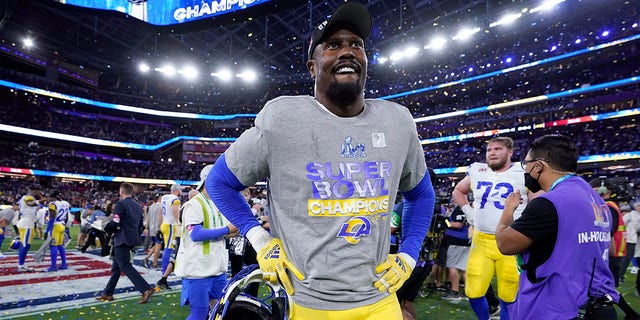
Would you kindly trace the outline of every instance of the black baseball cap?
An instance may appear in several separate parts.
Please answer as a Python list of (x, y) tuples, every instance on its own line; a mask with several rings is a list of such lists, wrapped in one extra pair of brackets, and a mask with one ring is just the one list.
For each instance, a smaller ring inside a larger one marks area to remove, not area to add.
[(308, 52), (309, 58), (310, 60), (316, 46), (324, 41), (331, 33), (341, 29), (349, 30), (363, 39), (368, 38), (372, 27), (372, 18), (368, 9), (359, 3), (353, 2), (348, 2), (339, 6), (332, 15), (329, 20), (326, 20), (313, 29)]

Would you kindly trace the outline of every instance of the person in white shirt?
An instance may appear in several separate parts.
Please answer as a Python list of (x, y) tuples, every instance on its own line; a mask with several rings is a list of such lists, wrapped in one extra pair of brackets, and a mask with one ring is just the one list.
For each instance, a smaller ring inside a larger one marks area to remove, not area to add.
[(228, 268), (229, 258), (227, 253), (225, 237), (237, 233), (237, 229), (224, 217), (211, 200), (203, 186), (206, 178), (213, 165), (209, 165), (201, 170), (201, 181), (195, 190), (201, 191), (184, 204), (182, 222), (183, 227), (181, 240), (176, 259), (175, 273), (182, 278), (182, 284), (181, 305), (189, 304), (191, 313), (188, 319), (205, 319), (209, 308), (213, 306), (227, 283), (226, 272)]
[[(65, 233), (70, 216), (70, 205), (67, 201), (63, 200), (60, 191), (54, 191), (49, 198), (49, 220), (46, 232), (53, 239), (50, 246), (51, 266), (46, 270), (50, 272), (59, 270), (63, 270), (68, 268), (66, 260), (65, 241)], [(59, 254), (61, 263), (60, 267), (57, 266), (57, 260)]]
[[(11, 206), (4, 209), (0, 212), (0, 249), (2, 246), (2, 244), (5, 238), (6, 234), (7, 227), (11, 224), (14, 218), (19, 212), (19, 207), (17, 203), (13, 203)], [(0, 259), (6, 258), (0, 251), (0, 253)]]
[(33, 238), (33, 231), (35, 223), (37, 219), (36, 212), (38, 209), (38, 203), (33, 195), (24, 195), (19, 202), (19, 210), (17, 226), (19, 231), (21, 245), (18, 251), (18, 272), (29, 272), (34, 271), (34, 269), (25, 265), (25, 260)]
[[(456, 205), (460, 206), (474, 228), (471, 247), (468, 258), (465, 291), (473, 310), (480, 319), (488, 319), (490, 310), (485, 295), (495, 273), (497, 279), (498, 295), (501, 306), (500, 310), (502, 319), (508, 317), (508, 310), (507, 305), (515, 301), (519, 286), (519, 275), (515, 255), (504, 255), (499, 252), (495, 238), (495, 231), (502, 213), (507, 196), (518, 190), (522, 196), (523, 200), (517, 209), (513, 219), (518, 218), (527, 204), (539, 190), (528, 190), (525, 185), (525, 172), (520, 163), (514, 164), (511, 160), (513, 153), (513, 140), (508, 137), (496, 137), (489, 140), (486, 147), (486, 163), (476, 162), (470, 165), (466, 176), (456, 186), (453, 192), (453, 199)], [(473, 194), (473, 206), (469, 205), (468, 194)]]
[(160, 227), (164, 241), (164, 250), (162, 254), (162, 273), (164, 274), (169, 264), (175, 245), (174, 243), (179, 231), (178, 228), (179, 213), (181, 204), (180, 198), (182, 191), (182, 187), (178, 184), (171, 185), (171, 193), (166, 195), (162, 196), (161, 201), (162, 223)]

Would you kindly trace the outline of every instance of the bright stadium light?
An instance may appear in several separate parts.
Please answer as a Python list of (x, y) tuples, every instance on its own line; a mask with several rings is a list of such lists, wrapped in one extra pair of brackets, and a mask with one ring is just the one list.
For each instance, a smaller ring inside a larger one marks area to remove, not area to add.
[(140, 63), (138, 67), (139, 71), (143, 73), (147, 73), (151, 68), (147, 64), (143, 62), (144, 63)]
[(473, 28), (464, 28), (460, 30), (457, 34), (452, 37), (452, 40), (461, 40), (463, 41), (468, 39), (474, 34), (480, 31), (481, 29), (477, 27)]
[(33, 39), (29, 38), (24, 38), (23, 41), (24, 46), (27, 48), (31, 48), (34, 44), (34, 43)]
[(245, 70), (241, 73), (236, 74), (236, 77), (240, 78), (248, 82), (252, 82), (256, 80), (257, 76), (257, 74), (252, 70)]
[(419, 48), (412, 46), (410, 46), (406, 48), (405, 47), (404, 56), (410, 58), (408, 57), (413, 57), (419, 52)]
[(546, 0), (540, 5), (536, 7), (535, 7), (530, 10), (530, 13), (533, 13), (541, 11), (549, 11), (553, 9), (560, 3), (564, 2), (566, 0)]
[(161, 73), (165, 74), (167, 77), (171, 77), (175, 76), (176, 72), (175, 68), (172, 66), (167, 64), (160, 68), (155, 68), (154, 70)]
[(389, 59), (390, 58), (384, 57), (379, 57), (377, 60), (378, 63), (381, 64), (385, 64)]
[(507, 14), (497, 21), (493, 22), (489, 25), (491, 28), (497, 26), (502, 25), (506, 25), (510, 24), (514, 21), (522, 17), (522, 13), (517, 13), (515, 14)]
[(389, 60), (391, 60), (393, 62), (400, 60), (405, 55), (401, 52), (399, 51), (395, 51), (390, 55)]
[(602, 37), (608, 37), (610, 35), (610, 31), (608, 30), (604, 30), (601, 34)]
[(232, 77), (232, 73), (227, 69), (222, 69), (216, 72), (212, 73), (211, 72), (211, 76), (219, 78), (221, 80), (226, 81), (230, 81)]
[(199, 73), (198, 74), (198, 70), (194, 67), (189, 65), (184, 67), (180, 70), (179, 69), (178, 73), (182, 74), (183, 77), (188, 80), (193, 80), (197, 78)]
[(443, 48), (447, 41), (445, 38), (439, 37), (434, 37), (426, 46), (425, 44), (424, 49), (439, 50)]

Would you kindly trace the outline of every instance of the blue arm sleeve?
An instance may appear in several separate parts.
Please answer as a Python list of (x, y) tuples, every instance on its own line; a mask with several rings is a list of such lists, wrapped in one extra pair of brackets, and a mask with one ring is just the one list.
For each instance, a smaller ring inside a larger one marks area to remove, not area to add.
[(229, 169), (226, 162), (224, 153), (218, 159), (208, 175), (205, 184), (207, 192), (217, 207), (230, 222), (239, 229), (243, 236), (252, 228), (259, 225), (252, 212), (247, 202), (239, 192), (246, 188)]
[(227, 226), (221, 228), (213, 229), (206, 229), (201, 225), (194, 225), (193, 229), (189, 233), (190, 239), (195, 242), (198, 241), (213, 240), (221, 238), (230, 232)]
[(433, 213), (435, 202), (435, 193), (428, 174), (425, 174), (422, 180), (411, 190), (407, 192), (402, 192), (404, 199), (404, 204), (402, 216), (402, 233), (401, 246), (398, 252), (404, 252), (413, 258), (418, 261), (420, 250), (424, 239), (428, 231)]
[(48, 234), (52, 231), (54, 223), (54, 220), (56, 219), (49, 219), (45, 233)]

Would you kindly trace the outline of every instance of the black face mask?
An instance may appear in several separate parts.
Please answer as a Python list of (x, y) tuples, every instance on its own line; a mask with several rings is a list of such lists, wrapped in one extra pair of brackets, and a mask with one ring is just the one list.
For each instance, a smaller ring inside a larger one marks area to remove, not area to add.
[[(537, 179), (533, 178), (528, 172), (525, 172), (524, 176), (525, 180), (525, 187), (527, 187), (531, 192), (535, 193), (543, 189)], [(533, 170), (534, 169), (530, 170), (533, 171)]]

